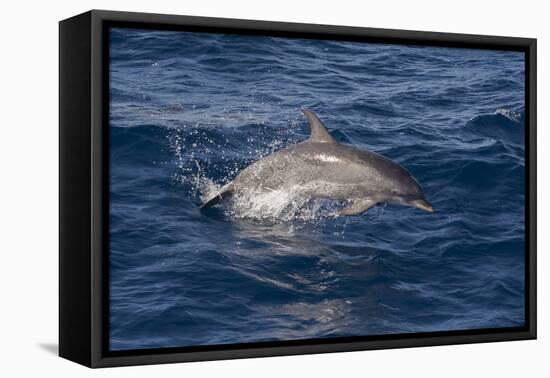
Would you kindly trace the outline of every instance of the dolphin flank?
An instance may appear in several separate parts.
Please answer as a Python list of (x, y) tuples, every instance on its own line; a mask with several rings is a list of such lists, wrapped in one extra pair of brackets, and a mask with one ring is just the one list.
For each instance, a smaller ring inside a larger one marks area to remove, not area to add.
[(311, 133), (307, 140), (280, 150), (257, 161), (241, 171), (235, 179), (221, 188), (218, 192), (203, 203), (201, 209), (211, 207), (229, 196), (247, 193), (259, 193), (280, 190), (287, 190), (306, 198), (321, 198), (352, 201), (350, 206), (339, 210), (339, 215), (357, 215), (365, 212), (378, 203), (395, 203), (414, 207), (433, 213), (433, 207), (426, 199), (422, 189), (414, 177), (405, 169), (388, 158), (373, 152), (338, 143), (329, 133), (319, 118), (311, 110), (301, 109), (309, 122)]

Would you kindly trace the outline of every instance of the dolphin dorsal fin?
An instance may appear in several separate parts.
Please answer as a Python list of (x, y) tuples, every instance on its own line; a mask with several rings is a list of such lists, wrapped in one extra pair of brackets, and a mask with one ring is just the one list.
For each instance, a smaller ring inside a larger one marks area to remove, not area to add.
[(309, 110), (305, 109), (301, 109), (301, 110), (307, 118), (309, 122), (311, 132), (309, 140), (317, 142), (336, 143), (336, 141), (330, 134), (326, 128), (316, 114)]

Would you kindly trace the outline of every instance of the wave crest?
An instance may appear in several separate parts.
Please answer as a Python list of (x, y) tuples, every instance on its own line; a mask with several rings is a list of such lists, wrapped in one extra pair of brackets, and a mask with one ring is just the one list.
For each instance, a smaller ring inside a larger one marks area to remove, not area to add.
[(518, 112), (505, 108), (497, 108), (493, 114), (485, 114), (476, 116), (470, 120), (467, 124), (474, 132), (483, 136), (510, 143), (523, 144), (524, 122), (524, 111), (518, 111)]

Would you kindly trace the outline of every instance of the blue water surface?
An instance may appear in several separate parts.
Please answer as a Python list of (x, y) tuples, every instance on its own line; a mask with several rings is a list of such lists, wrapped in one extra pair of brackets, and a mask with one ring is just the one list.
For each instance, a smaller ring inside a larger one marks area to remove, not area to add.
[[(524, 170), (524, 54), (499, 51), (128, 29), (112, 29), (110, 36), (110, 344), (112, 350), (187, 346), (522, 326), (524, 322)], [(405, 167), (417, 178), (436, 211), (432, 214), (408, 207), (383, 205), (356, 217), (337, 217), (330, 203), (309, 202), (304, 208), (280, 207), (273, 213), (238, 208), (230, 203), (202, 212), (198, 208), (206, 193), (234, 178), (245, 166), (277, 150), (307, 138), (309, 130), (300, 108), (315, 110), (338, 141), (383, 154)]]

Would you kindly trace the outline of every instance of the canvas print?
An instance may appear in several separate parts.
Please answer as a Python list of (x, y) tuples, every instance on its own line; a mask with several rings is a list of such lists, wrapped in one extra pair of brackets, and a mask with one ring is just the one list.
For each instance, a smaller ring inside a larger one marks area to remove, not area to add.
[(109, 350), (119, 351), (299, 340), (315, 340), (520, 327), (525, 325), (525, 55), (521, 52), (350, 41), (126, 28), (109, 29)]

